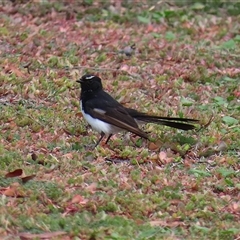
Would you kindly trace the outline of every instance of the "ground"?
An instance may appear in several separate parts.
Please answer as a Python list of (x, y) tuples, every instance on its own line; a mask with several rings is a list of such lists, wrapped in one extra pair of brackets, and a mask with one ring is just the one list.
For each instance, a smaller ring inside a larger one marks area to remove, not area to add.
[[(185, 1), (180, 2), (148, 1), (96, 2), (89, 0), (79, 2), (70, 0), (63, 3), (55, 1), (0, 1), (0, 133), (0, 239), (168, 239), (239, 239), (240, 203), (239, 184), (240, 168), (240, 106), (240, 34), (240, 3), (232, 3), (200, 1), (196, 3)], [(107, 145), (102, 144), (92, 151), (91, 146), (100, 136), (85, 123), (79, 105), (80, 88), (76, 80), (86, 73), (94, 73), (102, 78), (105, 90), (126, 106), (156, 115), (193, 118), (200, 120), (195, 130), (185, 132), (153, 124), (143, 126), (144, 131), (148, 132), (151, 142), (130, 134), (122, 133), (115, 135)], [(136, 48), (129, 54), (125, 54), (131, 46)]]

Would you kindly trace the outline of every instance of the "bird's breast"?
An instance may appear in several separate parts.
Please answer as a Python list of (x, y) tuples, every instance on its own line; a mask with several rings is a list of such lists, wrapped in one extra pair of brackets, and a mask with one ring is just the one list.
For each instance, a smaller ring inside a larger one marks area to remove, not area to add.
[(100, 133), (103, 132), (108, 135), (111, 134), (117, 133), (118, 132), (122, 130), (115, 126), (113, 126), (113, 125), (96, 118), (93, 117), (89, 114), (85, 112), (83, 106), (82, 101), (80, 101), (80, 103), (81, 111), (85, 120), (90, 124), (93, 129)]

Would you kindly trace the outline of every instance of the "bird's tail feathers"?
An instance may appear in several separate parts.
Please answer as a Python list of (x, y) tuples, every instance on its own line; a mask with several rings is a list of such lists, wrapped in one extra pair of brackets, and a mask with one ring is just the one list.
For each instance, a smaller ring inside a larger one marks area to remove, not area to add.
[(154, 123), (179, 129), (184, 130), (188, 130), (195, 129), (195, 126), (191, 124), (187, 123), (189, 122), (193, 122), (191, 123), (198, 122), (198, 120), (185, 118), (175, 118), (165, 117), (151, 116), (143, 115), (141, 116), (135, 116), (133, 117), (139, 121), (141, 121), (147, 123)]

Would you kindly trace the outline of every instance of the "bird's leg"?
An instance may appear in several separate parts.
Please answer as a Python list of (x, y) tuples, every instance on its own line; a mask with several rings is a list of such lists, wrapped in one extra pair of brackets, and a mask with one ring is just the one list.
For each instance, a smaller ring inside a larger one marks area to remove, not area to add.
[(105, 143), (106, 145), (110, 139), (111, 138), (113, 134), (110, 134), (107, 139)]
[[(96, 148), (101, 141), (105, 135), (105, 133), (103, 132), (101, 132), (101, 135), (99, 139), (95, 145), (94, 148)], [(108, 138), (109, 138), (109, 137), (108, 136)]]

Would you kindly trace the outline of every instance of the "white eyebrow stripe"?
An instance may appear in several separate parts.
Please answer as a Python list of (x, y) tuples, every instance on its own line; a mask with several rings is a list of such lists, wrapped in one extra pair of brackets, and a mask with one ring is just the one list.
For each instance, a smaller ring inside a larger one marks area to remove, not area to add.
[(91, 79), (95, 77), (96, 76), (92, 75), (84, 78), (88, 79), (87, 80)]
[(103, 115), (107, 112), (103, 110), (98, 108), (95, 108), (92, 110), (102, 115)]

